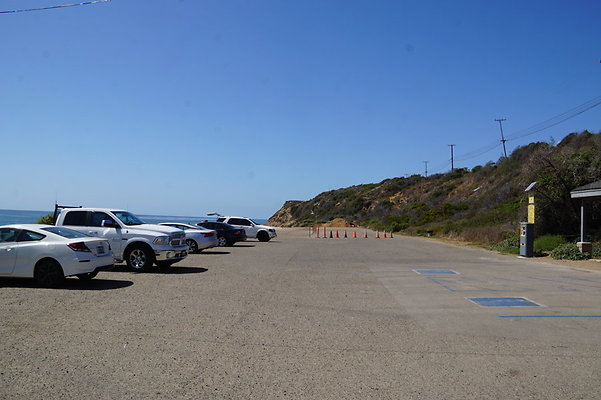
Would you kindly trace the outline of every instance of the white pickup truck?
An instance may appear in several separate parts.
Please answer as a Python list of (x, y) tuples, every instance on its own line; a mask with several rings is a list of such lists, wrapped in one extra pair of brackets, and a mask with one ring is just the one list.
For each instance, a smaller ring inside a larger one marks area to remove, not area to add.
[(109, 240), (116, 262), (125, 261), (130, 268), (135, 271), (147, 270), (155, 263), (160, 267), (167, 267), (185, 258), (188, 253), (184, 232), (173, 227), (150, 224), (146, 224), (134, 215), (126, 211), (122, 210), (99, 208), (62, 208), (58, 205), (55, 214), (55, 225), (67, 227), (85, 234), (104, 238)]

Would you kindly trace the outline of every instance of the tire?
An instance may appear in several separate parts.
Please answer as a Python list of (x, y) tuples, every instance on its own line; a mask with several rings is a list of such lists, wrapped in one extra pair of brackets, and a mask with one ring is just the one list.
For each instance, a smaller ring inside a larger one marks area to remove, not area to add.
[(45, 259), (38, 262), (35, 267), (34, 272), (34, 277), (38, 284), (43, 287), (51, 288), (56, 287), (63, 283), (65, 279), (64, 273), (59, 263), (54, 260), (49, 259)]
[(257, 239), (261, 242), (267, 242), (271, 239), (270, 238), (268, 233), (264, 231), (259, 231), (257, 235)]
[(157, 264), (158, 267), (161, 268), (168, 268), (172, 266), (173, 264), (177, 262), (178, 261), (158, 261)]
[(134, 245), (126, 250), (125, 259), (126, 263), (130, 269), (136, 272), (141, 272), (146, 270), (150, 268), (153, 264), (154, 260), (154, 256), (148, 249), (143, 246), (138, 245)]
[(194, 253), (199, 252), (198, 248), (198, 244), (194, 240), (190, 239), (188, 239), (187, 238), (186, 243), (189, 247), (189, 253)]
[(92, 279), (97, 276), (98, 272), (96, 271), (93, 272), (81, 274), (76, 275), (80, 280), (84, 281), (88, 281)]
[(221, 236), (219, 237), (218, 238), (218, 247), (225, 247), (228, 243), (227, 239), (225, 237)]

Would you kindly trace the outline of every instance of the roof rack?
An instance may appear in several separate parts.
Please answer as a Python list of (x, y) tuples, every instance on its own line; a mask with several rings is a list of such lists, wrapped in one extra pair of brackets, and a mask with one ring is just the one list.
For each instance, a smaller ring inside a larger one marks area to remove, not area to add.
[(59, 209), (72, 208), (82, 208), (82, 206), (76, 206), (58, 205), (56, 202), (55, 204), (53, 218), (53, 224), (55, 224), (58, 216)]

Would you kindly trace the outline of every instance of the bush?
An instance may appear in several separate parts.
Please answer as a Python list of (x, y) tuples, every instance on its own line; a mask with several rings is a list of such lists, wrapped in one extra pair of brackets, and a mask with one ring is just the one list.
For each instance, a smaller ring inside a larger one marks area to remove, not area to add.
[(513, 235), (491, 246), (491, 249), (502, 253), (519, 254), (519, 235)]
[(593, 244), (592, 258), (597, 259), (601, 259), (601, 242), (599, 242)]
[(585, 252), (582, 254), (575, 243), (565, 243), (561, 245), (552, 250), (550, 254), (552, 258), (556, 259), (565, 260), (585, 260), (590, 258), (590, 254)]
[(54, 218), (53, 214), (48, 214), (40, 218), (36, 221), (36, 224), (43, 224), (50, 225), (54, 225), (53, 216)]
[(557, 235), (545, 235), (535, 239), (534, 244), (534, 252), (549, 252), (553, 250), (562, 244), (566, 243), (565, 239), (561, 236)]

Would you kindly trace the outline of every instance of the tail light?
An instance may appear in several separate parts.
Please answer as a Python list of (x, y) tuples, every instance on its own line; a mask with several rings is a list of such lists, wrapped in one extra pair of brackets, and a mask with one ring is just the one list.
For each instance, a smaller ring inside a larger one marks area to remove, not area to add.
[(239, 230), (237, 230), (235, 231), (234, 232), (235, 235), (240, 235), (241, 233), (241, 231)]
[(203, 236), (206, 237), (213, 237), (214, 235), (212, 232), (210, 233), (203, 233)]
[(91, 251), (86, 245), (84, 242), (74, 242), (76, 243), (71, 243), (67, 245), (70, 248), (74, 251), (85, 252), (91, 252)]

